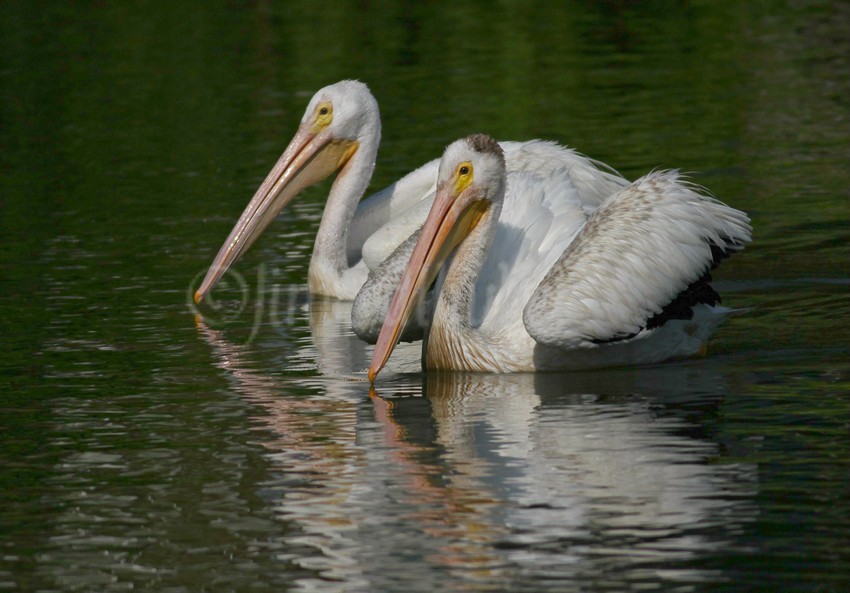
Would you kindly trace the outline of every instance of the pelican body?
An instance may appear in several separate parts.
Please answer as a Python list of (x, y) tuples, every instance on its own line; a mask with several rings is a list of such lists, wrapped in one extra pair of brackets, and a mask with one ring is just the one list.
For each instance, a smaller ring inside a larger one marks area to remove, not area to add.
[(750, 241), (751, 231), (748, 216), (698, 191), (673, 171), (655, 171), (630, 184), (624, 181), (601, 201), (585, 192), (565, 168), (546, 173), (506, 172), (503, 150), (490, 138), (479, 134), (450, 144), (440, 162), (435, 199), (395, 291), (375, 347), (368, 377), (373, 381), (386, 362), (405, 324), (436, 277), (432, 318), (423, 347), (423, 362), (427, 369), (492, 372), (528, 372), (653, 363), (696, 354), (729, 310), (718, 306), (720, 298), (710, 285), (710, 269)]
[[(381, 133), (380, 114), (377, 102), (365, 84), (347, 79), (321, 89), (311, 99), (296, 133), (245, 209), (215, 258), (195, 295), (195, 301), (200, 302), (226, 272), (246, 251), (287, 204), (303, 190), (337, 172), (328, 196), (316, 236), (308, 271), (309, 293), (345, 300), (353, 300), (370, 273), (423, 224), (434, 197), (439, 158), (425, 164), (384, 189), (361, 201), (368, 187), (374, 169)], [(548, 141), (503, 142), (508, 171), (551, 171), (554, 167), (574, 165), (583, 172), (583, 161), (572, 151)], [(618, 183), (618, 177), (604, 172), (587, 170), (595, 186), (605, 190)]]

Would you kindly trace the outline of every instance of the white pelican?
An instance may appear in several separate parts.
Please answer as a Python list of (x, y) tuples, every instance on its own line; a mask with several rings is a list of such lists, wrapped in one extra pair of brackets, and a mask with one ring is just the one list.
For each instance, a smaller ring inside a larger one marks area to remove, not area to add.
[[(360, 202), (371, 179), (380, 140), (380, 116), (377, 102), (365, 84), (347, 79), (321, 89), (311, 99), (295, 135), (245, 209), (215, 258), (195, 296), (198, 303), (267, 227), (287, 203), (304, 189), (339, 171), (329, 193), (317, 234), (308, 271), (308, 288), (311, 293), (352, 301), (370, 272), (422, 224), (433, 201), (439, 158), (427, 163), (381, 191)], [(508, 170), (549, 171), (556, 167), (574, 164), (577, 177), (585, 177), (589, 186), (605, 190), (621, 182), (617, 176), (599, 170), (570, 150), (545, 141), (503, 142)]]
[(719, 297), (709, 285), (709, 269), (750, 241), (751, 229), (747, 215), (698, 192), (674, 171), (651, 173), (614, 192), (597, 207), (588, 203), (565, 170), (546, 175), (525, 172), (507, 175), (501, 148), (490, 137), (479, 135), (454, 142), (445, 151), (439, 167), (437, 195), (394, 296), (376, 344), (368, 374), (372, 382), (386, 362), (418, 300), (438, 274), (432, 322), (424, 343), (423, 362), (427, 369), (503, 372), (573, 369), (650, 363), (696, 354), (729, 310), (718, 306)]

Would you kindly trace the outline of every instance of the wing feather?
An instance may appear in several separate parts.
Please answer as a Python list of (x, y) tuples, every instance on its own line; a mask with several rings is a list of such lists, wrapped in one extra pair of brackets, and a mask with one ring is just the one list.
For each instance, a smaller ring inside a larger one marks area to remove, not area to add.
[(545, 176), (525, 172), (509, 175), (506, 196), (492, 244), (478, 277), (472, 311), (473, 325), (505, 324), (506, 320), (521, 320), (522, 308), (559, 253), (563, 251), (586, 220), (581, 197), (564, 169)]
[(594, 346), (602, 342), (638, 335), (648, 322), (691, 285), (701, 279), (719, 260), (740, 249), (751, 239), (751, 229), (747, 215), (723, 204), (682, 179), (677, 171), (657, 171), (643, 177), (606, 199), (594, 213), (535, 289), (523, 312), (523, 322), (528, 332), (538, 343), (565, 349)]
[[(421, 233), (421, 227), (415, 231), (372, 271), (358, 293), (352, 305), (351, 315), (352, 329), (359, 338), (370, 344), (376, 343), (394, 293), (399, 283)], [(422, 339), (425, 328), (429, 325), (433, 304), (430, 292), (420, 304), (415, 315), (411, 317), (403, 331), (400, 341), (413, 341)]]

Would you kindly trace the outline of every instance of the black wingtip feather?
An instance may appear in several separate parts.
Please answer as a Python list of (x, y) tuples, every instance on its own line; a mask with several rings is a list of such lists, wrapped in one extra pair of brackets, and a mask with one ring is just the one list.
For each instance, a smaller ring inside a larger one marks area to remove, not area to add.
[[(658, 312), (647, 320), (646, 324), (636, 332), (625, 335), (620, 335), (604, 340), (592, 340), (597, 344), (604, 344), (627, 340), (632, 338), (642, 331), (655, 329), (672, 320), (688, 320), (693, 318), (694, 313), (693, 309), (696, 305), (703, 304), (714, 306), (721, 303), (721, 297), (710, 284), (712, 280), (710, 273), (706, 273), (699, 279), (691, 284)], [(729, 257), (730, 253), (723, 251), (724, 257)], [(712, 255), (716, 248), (712, 245)]]

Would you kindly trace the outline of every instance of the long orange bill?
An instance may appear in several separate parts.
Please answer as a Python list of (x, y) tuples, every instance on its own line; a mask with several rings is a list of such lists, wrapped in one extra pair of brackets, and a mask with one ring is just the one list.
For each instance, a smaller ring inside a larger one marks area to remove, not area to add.
[(368, 374), (371, 383), (385, 365), (393, 350), (406, 323), (450, 254), (465, 236), (474, 228), (487, 208), (487, 204), (482, 201), (474, 201), (465, 206), (458, 206), (458, 194), (452, 191), (450, 184), (444, 184), (439, 188), (433, 205), (423, 226), (421, 234), (394, 295), (376, 344)]
[(345, 164), (357, 148), (357, 142), (334, 140), (325, 133), (312, 131), (309, 126), (302, 124), (279, 159), (252, 198), (219, 251), (194, 297), (195, 302), (199, 303), (227, 271), (262, 233), (287, 203), (305, 188), (322, 180)]

